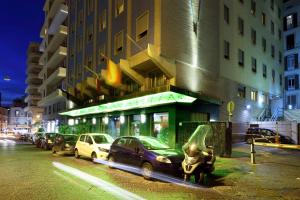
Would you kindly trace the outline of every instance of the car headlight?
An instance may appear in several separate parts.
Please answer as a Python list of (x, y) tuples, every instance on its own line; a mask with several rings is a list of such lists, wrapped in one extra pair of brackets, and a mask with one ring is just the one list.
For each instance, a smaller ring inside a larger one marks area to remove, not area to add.
[(104, 148), (98, 147), (99, 151), (102, 151), (108, 153), (109, 151), (109, 150)]
[(67, 148), (71, 146), (69, 144), (65, 144), (65, 148), (66, 146)]
[(157, 155), (156, 160), (163, 163), (171, 163), (170, 159), (167, 158), (163, 156), (158, 156)]
[(53, 142), (49, 139), (48, 138), (48, 143), (52, 143)]

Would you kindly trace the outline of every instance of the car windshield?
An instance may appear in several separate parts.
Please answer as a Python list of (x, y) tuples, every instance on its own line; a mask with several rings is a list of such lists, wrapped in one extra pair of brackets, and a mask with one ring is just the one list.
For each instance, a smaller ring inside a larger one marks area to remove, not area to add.
[(113, 142), (113, 139), (109, 136), (105, 137), (104, 135), (94, 135), (93, 137), (96, 144), (111, 143)]
[(64, 135), (64, 140), (67, 141), (75, 141), (77, 138), (77, 136), (75, 135)]
[(159, 141), (158, 139), (150, 137), (141, 137), (143, 138), (139, 138), (141, 142), (144, 146), (146, 149), (151, 150), (155, 150), (167, 149), (171, 148), (167, 145)]

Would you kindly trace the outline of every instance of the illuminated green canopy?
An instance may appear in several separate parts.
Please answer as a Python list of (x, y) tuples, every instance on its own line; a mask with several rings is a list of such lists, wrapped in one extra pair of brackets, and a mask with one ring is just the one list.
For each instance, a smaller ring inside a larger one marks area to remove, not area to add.
[(116, 111), (120, 111), (132, 109), (142, 108), (149, 107), (166, 104), (177, 103), (175, 102), (182, 103), (190, 103), (195, 102), (196, 98), (189, 96), (173, 92), (167, 91), (169, 92), (165, 92), (154, 94), (148, 95), (130, 99), (113, 102), (104, 104), (100, 104), (100, 105), (83, 108), (60, 113), (60, 115), (72, 116), (73, 117), (81, 116), (91, 114), (103, 113)]

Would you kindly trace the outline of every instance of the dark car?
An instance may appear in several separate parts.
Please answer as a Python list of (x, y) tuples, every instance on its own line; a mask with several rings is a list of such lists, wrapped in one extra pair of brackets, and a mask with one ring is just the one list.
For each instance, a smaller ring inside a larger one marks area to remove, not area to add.
[(57, 153), (62, 154), (74, 155), (75, 151), (75, 146), (78, 136), (74, 134), (56, 134), (54, 141), (53, 147), (52, 148), (52, 152), (53, 154)]
[(49, 150), (52, 149), (56, 133), (45, 133), (44, 136), (41, 141), (41, 147), (45, 149), (45, 150)]
[(33, 141), (36, 146), (36, 147), (40, 148), (42, 143), (42, 140), (44, 136), (44, 133), (38, 132), (36, 133), (35, 133), (33, 137), (35, 139)]
[(176, 176), (182, 175), (181, 161), (182, 162), (184, 158), (183, 152), (178, 150), (172, 149), (167, 145), (161, 142), (157, 139), (153, 137), (145, 136), (137, 136), (135, 137), (122, 137), (115, 140), (111, 146), (108, 158), (109, 162), (109, 166), (113, 166), (113, 162), (134, 166), (140, 167), (142, 169), (142, 173), (145, 179), (150, 179), (153, 174), (153, 171), (169, 174)]
[[(249, 144), (252, 142), (252, 138), (254, 138), (256, 142), (260, 142), (275, 143), (276, 133), (275, 131), (269, 129), (263, 128), (248, 128), (245, 138), (245, 142)], [(280, 143), (288, 144), (292, 144), (293, 142), (293, 141), (290, 137), (281, 135), (282, 134), (278, 134), (280, 138)]]

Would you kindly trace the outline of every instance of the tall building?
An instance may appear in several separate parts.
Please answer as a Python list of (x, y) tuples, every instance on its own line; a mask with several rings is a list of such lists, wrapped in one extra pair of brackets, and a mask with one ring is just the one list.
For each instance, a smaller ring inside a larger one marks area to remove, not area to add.
[(40, 47), (42, 54), (38, 63), (43, 66), (39, 76), (43, 81), (42, 85), (38, 89), (42, 96), (42, 98), (37, 104), (44, 109), (43, 116), (43, 122), (45, 130), (49, 132), (55, 132), (57, 125), (64, 119), (58, 115), (59, 112), (65, 109), (66, 102), (62, 91), (65, 87), (66, 67), (67, 45), (67, 41), (68, 29), (67, 25), (68, 7), (64, 0), (46, 0), (43, 9), (45, 13), (45, 20), (40, 33), (42, 40)]
[(284, 0), (284, 14), (283, 18), (284, 30), (284, 50), (285, 70), (284, 74), (285, 78), (285, 109), (300, 109), (300, 98), (299, 77), (300, 73), (299, 66), (300, 42), (300, 28), (299, 24), (300, 18), (300, 2), (296, 0)]
[[(141, 134), (157, 136), (166, 134), (170, 145), (174, 145), (179, 139), (178, 127), (182, 121), (228, 120), (228, 115), (226, 108), (229, 101), (235, 101), (235, 108), (232, 118), (233, 122), (247, 122), (272, 116), (282, 105), (282, 60), (283, 55), (282, 36), (282, 2), (274, 0), (259, 1), (251, 0), (242, 1), (216, 0), (205, 1), (197, 0), (186, 1), (178, 0), (150, 0), (146, 1), (134, 0), (74, 0), (69, 3), (68, 65), (67, 72), (68, 91), (71, 96), (76, 97), (81, 106), (68, 112), (61, 113), (77, 120), (89, 121), (97, 130), (106, 130), (114, 136), (123, 135), (137, 135)], [(117, 80), (119, 76), (114, 76), (120, 67), (122, 73), (121, 84), (114, 84), (110, 79)], [(71, 100), (68, 109), (73, 107)]]
[(6, 108), (0, 107), (0, 133), (6, 132), (7, 128), (8, 120), (8, 110)]
[(26, 72), (27, 76), (26, 80), (27, 86), (26, 91), (27, 95), (25, 99), (25, 102), (27, 105), (24, 110), (27, 113), (28, 119), (32, 119), (32, 121), (28, 122), (29, 125), (33, 125), (41, 122), (43, 110), (43, 108), (39, 107), (37, 102), (41, 100), (41, 95), (38, 91), (38, 87), (42, 84), (42, 81), (38, 76), (42, 68), (43, 67), (39, 65), (39, 61), (41, 54), (39, 51), (39, 44), (37, 43), (31, 42), (27, 50), (27, 68)]
[(9, 131), (12, 131), (16, 133), (27, 133), (30, 131), (30, 127), (28, 123), (28, 122), (32, 120), (30, 117), (28, 117), (24, 107), (19, 107), (11, 106), (8, 112), (8, 123), (7, 127)]

